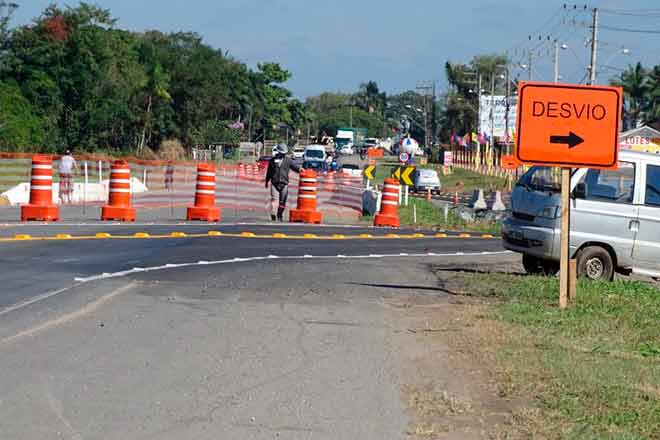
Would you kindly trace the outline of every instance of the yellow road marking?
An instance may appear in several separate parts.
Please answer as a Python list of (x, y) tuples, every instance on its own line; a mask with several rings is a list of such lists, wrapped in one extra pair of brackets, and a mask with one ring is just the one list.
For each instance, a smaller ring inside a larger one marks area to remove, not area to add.
[(12, 237), (0, 238), (0, 242), (29, 241), (48, 241), (108, 239), (156, 239), (189, 238), (217, 237), (230, 238), (277, 239), (351, 240), (378, 239), (407, 239), (434, 238), (440, 239), (451, 238), (456, 239), (479, 238), (487, 240), (496, 238), (496, 236), (489, 234), (474, 236), (468, 233), (458, 233), (454, 234), (438, 233), (431, 236), (420, 233), (410, 234), (395, 234), (391, 233), (384, 235), (361, 234), (353, 235), (334, 234), (330, 235), (320, 235), (309, 233), (301, 235), (292, 235), (280, 233), (262, 234), (256, 234), (252, 232), (228, 233), (217, 231), (209, 231), (205, 233), (188, 234), (183, 232), (173, 232), (166, 234), (156, 234), (152, 235), (146, 232), (138, 232), (131, 235), (114, 235), (104, 232), (88, 235), (74, 236), (70, 234), (60, 233), (53, 236), (34, 236), (27, 234), (17, 234)]

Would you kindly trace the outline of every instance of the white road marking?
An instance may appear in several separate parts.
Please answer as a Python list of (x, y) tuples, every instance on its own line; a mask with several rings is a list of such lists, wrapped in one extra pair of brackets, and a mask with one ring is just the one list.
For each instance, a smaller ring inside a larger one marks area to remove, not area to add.
[(436, 257), (452, 257), (459, 256), (463, 257), (493, 255), (503, 255), (513, 253), (510, 251), (493, 251), (495, 252), (455, 253), (446, 253), (442, 254), (436, 253), (393, 254), (347, 255), (325, 256), (302, 255), (300, 256), (276, 256), (272, 255), (242, 258), (235, 258), (223, 260), (195, 262), (174, 264), (170, 263), (165, 265), (114, 272), (115, 273), (104, 273), (88, 277), (79, 277), (74, 279), (75, 283), (82, 284), (100, 280), (123, 277), (137, 273), (159, 271), (169, 269), (191, 267), (205, 265), (223, 265), (228, 264), (261, 261), (269, 259), (296, 260), (303, 260), (316, 259), (320, 260), (343, 259), (366, 259), (399, 258), (404, 257), (409, 258)]

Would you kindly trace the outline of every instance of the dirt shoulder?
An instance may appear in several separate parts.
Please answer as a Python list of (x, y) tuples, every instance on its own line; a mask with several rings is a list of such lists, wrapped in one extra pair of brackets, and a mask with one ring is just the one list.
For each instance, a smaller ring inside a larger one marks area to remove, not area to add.
[(482, 259), (478, 263), (454, 265), (451, 261), (428, 267), (437, 276), (438, 290), (448, 293), (448, 297), (411, 296), (390, 302), (393, 316), (405, 322), (406, 330), (398, 335), (397, 342), (403, 360), (402, 397), (408, 406), (410, 421), (408, 432), (410, 438), (475, 439), (521, 439), (526, 438), (559, 439), (660, 439), (660, 336), (657, 325), (660, 320), (660, 290), (652, 282), (629, 279), (608, 283), (578, 282), (578, 298), (567, 311), (557, 308), (558, 280), (551, 278), (531, 277), (523, 274), (516, 256)]
[(483, 258), (473, 265), (447, 263), (429, 267), (438, 277), (438, 289), (448, 294), (439, 296), (416, 294), (401, 296), (388, 302), (392, 317), (402, 329), (393, 339), (401, 358), (402, 397), (409, 410), (410, 423), (407, 431), (409, 438), (476, 439), (492, 439), (524, 404), (520, 400), (511, 398), (503, 392), (501, 379), (506, 372), (501, 370), (497, 361), (497, 347), (501, 345), (505, 337), (502, 326), (497, 322), (487, 318), (490, 301), (465, 295), (462, 277), (471, 271), (518, 271), (517, 259), (514, 255), (495, 258)]

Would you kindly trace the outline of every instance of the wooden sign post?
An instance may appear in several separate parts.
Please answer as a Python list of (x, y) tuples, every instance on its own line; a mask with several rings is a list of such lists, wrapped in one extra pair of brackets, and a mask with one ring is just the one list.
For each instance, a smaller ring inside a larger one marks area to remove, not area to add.
[(516, 147), (515, 158), (524, 164), (561, 167), (561, 238), (560, 261), (560, 308), (566, 308), (570, 300), (575, 298), (575, 261), (571, 261), (570, 236), (571, 169), (585, 167), (603, 169), (616, 169), (618, 161), (619, 128), (622, 102), (622, 90), (618, 87), (612, 87), (526, 82), (521, 82), (519, 88)]

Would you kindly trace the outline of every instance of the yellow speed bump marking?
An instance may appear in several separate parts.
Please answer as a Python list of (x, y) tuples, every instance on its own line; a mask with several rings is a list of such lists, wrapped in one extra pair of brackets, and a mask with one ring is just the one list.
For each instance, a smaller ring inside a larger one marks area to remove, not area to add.
[(187, 234), (182, 232), (173, 232), (168, 236), (175, 238), (182, 238), (187, 236)]
[(151, 236), (148, 233), (144, 232), (138, 232), (133, 235), (134, 238), (148, 238)]
[(391, 239), (396, 239), (401, 238), (401, 236), (397, 234), (388, 234), (384, 237)]
[(437, 233), (436, 235), (435, 233), (435, 238), (446, 238), (449, 236), (445, 233)]
[(285, 234), (279, 233), (275, 233), (271, 235), (273, 238), (282, 239), (287, 238), (287, 235)]
[(303, 235), (303, 238), (308, 239), (313, 239), (320, 238), (315, 234), (308, 233)]
[(339, 234), (335, 234), (330, 237), (333, 239), (345, 239), (346, 237), (345, 235)]
[(359, 238), (364, 239), (369, 239), (373, 238), (373, 235), (369, 234), (361, 234), (360, 233)]
[(493, 239), (494, 237), (493, 235), (489, 234), (483, 234), (481, 237), (481, 238), (486, 239)]
[(414, 233), (416, 234), (412, 234), (412, 238), (424, 238), (425, 236), (425, 234), (421, 233)]
[(33, 238), (29, 235), (27, 234), (18, 234), (14, 236), (15, 241), (16, 240), (29, 240)]
[(95, 236), (95, 238), (104, 239), (110, 238), (112, 237), (111, 234), (107, 233), (96, 233)]
[(222, 236), (223, 234), (222, 232), (218, 231), (210, 231), (206, 234), (209, 236), (217, 237), (218, 236)]
[(71, 239), (73, 238), (72, 235), (68, 234), (63, 234), (57, 234), (55, 237), (56, 239), (61, 240)]
[(471, 234), (465, 233), (463, 233), (458, 236), (460, 238), (471, 238)]
[(240, 237), (252, 238), (257, 236), (254, 233), (250, 232), (242, 232), (241, 234), (240, 232)]

